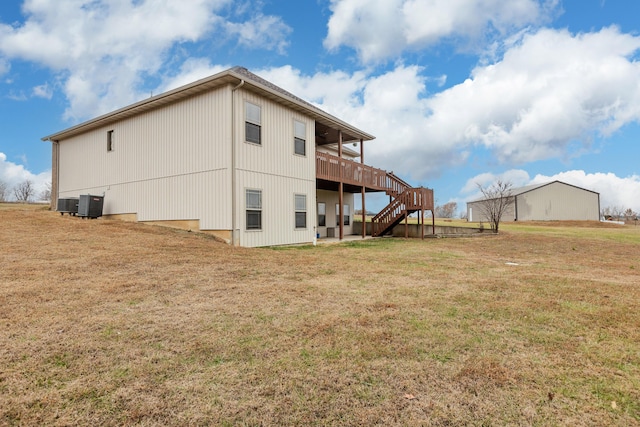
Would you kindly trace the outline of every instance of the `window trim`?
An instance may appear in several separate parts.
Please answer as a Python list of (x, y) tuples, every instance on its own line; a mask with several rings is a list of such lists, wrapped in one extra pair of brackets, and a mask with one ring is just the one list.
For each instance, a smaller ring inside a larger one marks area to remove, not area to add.
[[(262, 189), (246, 188), (245, 191), (245, 230), (248, 231), (255, 232), (263, 230), (263, 218), (262, 211), (263, 213), (262, 193)], [(258, 213), (259, 215), (260, 222), (258, 227), (250, 227), (249, 222), (250, 224), (249, 217), (250, 213), (253, 214)], [(248, 198), (251, 193), (259, 195), (259, 203), (257, 207), (250, 205)]]
[[(307, 204), (307, 194), (294, 194), (294, 228), (297, 230), (306, 230), (308, 227), (307, 215), (308, 211)], [(298, 226), (298, 215), (302, 213), (304, 214), (304, 226)], [(298, 200), (304, 200), (304, 209), (300, 209), (298, 205)]]
[[(351, 225), (350, 216), (350, 208), (348, 204), (344, 204), (343, 207), (343, 225), (345, 226), (349, 226)], [(335, 204), (336, 208), (336, 226), (340, 226), (340, 205), (337, 203)]]
[(115, 139), (115, 133), (113, 129), (107, 131), (107, 152), (112, 152), (114, 151)]
[[(318, 202), (317, 205), (317, 210), (318, 216), (317, 221), (318, 227), (326, 227), (326, 203), (324, 202)], [(321, 210), (320, 207), (322, 204), (324, 213), (320, 214)], [(322, 214), (323, 220), (321, 224), (320, 218)]]
[[(294, 119), (293, 122), (294, 150), (294, 154), (299, 156), (306, 157), (307, 139), (306, 130), (307, 124), (299, 120)], [(302, 149), (301, 153), (297, 151), (298, 146), (300, 141), (301, 143)], [(301, 132), (298, 132), (299, 128), (299, 124), (301, 128)]]
[[(249, 101), (245, 99), (245, 109), (244, 114), (245, 120), (244, 133), (245, 131), (244, 138), (245, 142), (251, 144), (258, 146), (262, 146), (262, 107), (259, 105)], [(249, 125), (257, 128), (258, 132), (258, 141), (251, 140), (248, 138), (248, 134), (247, 130)], [(250, 118), (249, 110), (250, 106), (257, 108), (258, 116), (257, 120)]]

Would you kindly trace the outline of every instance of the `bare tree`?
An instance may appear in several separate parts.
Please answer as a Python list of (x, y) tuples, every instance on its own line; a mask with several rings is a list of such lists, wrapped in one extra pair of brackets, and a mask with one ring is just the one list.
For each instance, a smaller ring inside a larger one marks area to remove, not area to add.
[(637, 217), (637, 213), (630, 208), (627, 208), (624, 213), (625, 221), (631, 221), (636, 219)]
[(457, 210), (457, 202), (449, 202), (443, 205), (435, 207), (435, 216), (438, 218), (454, 218), (455, 214)]
[(32, 180), (26, 179), (14, 187), (13, 192), (15, 197), (18, 202), (28, 202), (32, 198), (34, 191)]
[(491, 229), (497, 234), (500, 222), (505, 212), (514, 202), (514, 198), (511, 191), (512, 187), (512, 183), (506, 181), (498, 180), (491, 185), (487, 187), (477, 184), (479, 189), (483, 195), (483, 200), (480, 201), (479, 208), (484, 217), (490, 224)]
[(51, 196), (52, 184), (49, 180), (45, 184), (45, 188), (41, 191), (40, 196), (40, 200), (44, 201), (48, 201), (51, 200)]
[(614, 206), (610, 208), (611, 214), (611, 215), (614, 219), (619, 221), (622, 217), (625, 209), (620, 206)]
[(0, 202), (3, 202), (7, 200), (8, 193), (9, 191), (8, 186), (4, 181), (0, 181)]

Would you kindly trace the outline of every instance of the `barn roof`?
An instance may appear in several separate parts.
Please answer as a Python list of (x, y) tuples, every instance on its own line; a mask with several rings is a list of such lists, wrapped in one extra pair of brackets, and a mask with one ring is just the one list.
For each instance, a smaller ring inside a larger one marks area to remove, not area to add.
[[(538, 189), (552, 184), (557, 183), (573, 187), (579, 189), (597, 194), (600, 194), (591, 190), (580, 187), (573, 185), (557, 180), (552, 181), (540, 184), (533, 184), (525, 186), (512, 188), (509, 195), (516, 197), (525, 193), (533, 191)], [(486, 200), (485, 196), (480, 198), (469, 201), (466, 203), (472, 203), (484, 200)]]
[(356, 141), (362, 140), (367, 142), (375, 137), (345, 122), (249, 71), (242, 67), (234, 67), (216, 74), (138, 102), (71, 127), (56, 133), (43, 137), (42, 141), (56, 141), (64, 139), (149, 111), (210, 90), (225, 85), (237, 85), (242, 83), (244, 88), (252, 91), (273, 101), (313, 118), (316, 122), (316, 130), (324, 138), (318, 143), (327, 144), (336, 143), (338, 139), (338, 131), (342, 131), (343, 142)]

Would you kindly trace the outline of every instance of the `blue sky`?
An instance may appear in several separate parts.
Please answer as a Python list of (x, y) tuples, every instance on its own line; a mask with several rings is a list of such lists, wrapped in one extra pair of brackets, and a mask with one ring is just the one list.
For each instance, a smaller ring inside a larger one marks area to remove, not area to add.
[(50, 145), (39, 139), (79, 122), (239, 64), (378, 138), (365, 144), (365, 162), (392, 171), (413, 184), (433, 187), (438, 205), (454, 200), (462, 210), (465, 202), (477, 196), (477, 184), (487, 185), (499, 178), (520, 186), (557, 179), (601, 193), (601, 205), (640, 211), (640, 23), (640, 2), (624, 0), (315, 0), (291, 2), (276, 0), (250, 1), (212, 0), (172, 1), (162, 0), (4, 0), (0, 5), (0, 180), (11, 185), (30, 178), (41, 189), (50, 178)]

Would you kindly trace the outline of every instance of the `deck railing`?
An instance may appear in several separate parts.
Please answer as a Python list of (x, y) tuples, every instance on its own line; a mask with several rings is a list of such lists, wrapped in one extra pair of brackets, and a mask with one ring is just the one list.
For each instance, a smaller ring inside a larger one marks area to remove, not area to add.
[(360, 163), (338, 157), (330, 154), (316, 151), (316, 178), (337, 182), (364, 187), (379, 191), (384, 191), (389, 195), (395, 197), (400, 194), (406, 189), (410, 187), (407, 183), (397, 177), (392, 173)]

